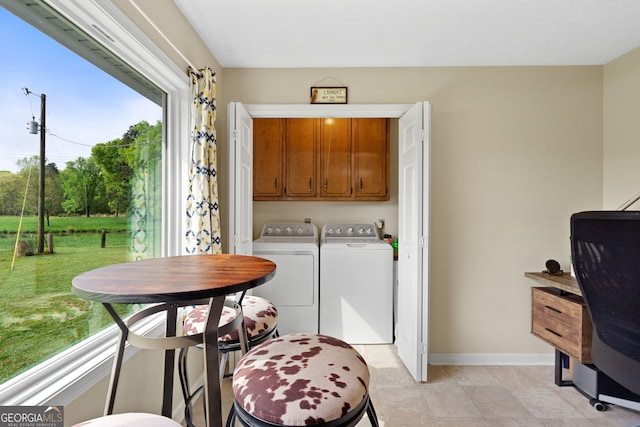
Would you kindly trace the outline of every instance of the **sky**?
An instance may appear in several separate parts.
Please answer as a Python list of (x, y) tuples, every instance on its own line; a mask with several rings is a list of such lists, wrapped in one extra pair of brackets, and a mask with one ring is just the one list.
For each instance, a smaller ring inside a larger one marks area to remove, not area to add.
[[(64, 169), (66, 162), (91, 155), (91, 146), (119, 138), (133, 125), (143, 120), (153, 124), (162, 118), (162, 108), (136, 92), (4, 9), (0, 7), (0, 89), (0, 170), (18, 171), (17, 161), (40, 154), (40, 134), (29, 134), (28, 123), (34, 116), (36, 121), (40, 122), (41, 94), (46, 94), (46, 153), (47, 163), (55, 163), (59, 169)], [(38, 95), (24, 95), (23, 87)]]

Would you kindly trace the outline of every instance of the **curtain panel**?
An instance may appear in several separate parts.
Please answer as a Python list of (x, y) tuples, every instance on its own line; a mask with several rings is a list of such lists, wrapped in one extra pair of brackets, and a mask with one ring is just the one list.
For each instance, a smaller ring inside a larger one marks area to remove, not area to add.
[(217, 182), (217, 144), (215, 127), (216, 115), (216, 75), (207, 67), (198, 71), (190, 70), (192, 104), (191, 113), (191, 156), (189, 170), (188, 191), (186, 215), (187, 227), (185, 238), (185, 251), (189, 254), (215, 254), (222, 253), (220, 226), (218, 187)]

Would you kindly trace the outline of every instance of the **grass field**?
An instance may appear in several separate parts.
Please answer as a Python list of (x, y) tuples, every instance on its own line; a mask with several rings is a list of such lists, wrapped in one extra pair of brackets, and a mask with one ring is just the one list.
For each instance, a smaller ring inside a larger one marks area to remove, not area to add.
[[(103, 229), (113, 231), (127, 231), (128, 217), (50, 217), (49, 224), (45, 223), (45, 230), (48, 232), (86, 232), (88, 231), (99, 232)], [(20, 224), (20, 218), (15, 216), (0, 216), (0, 233), (16, 233)], [(22, 221), (21, 232), (37, 232), (37, 217), (26, 217)]]
[[(18, 217), (0, 217), (0, 383), (105, 327), (114, 323), (101, 305), (81, 299), (71, 293), (71, 280), (78, 274), (98, 267), (127, 261), (130, 234), (127, 230), (127, 218), (116, 218), (52, 217), (47, 231), (53, 233), (54, 254), (16, 257), (12, 268)], [(23, 220), (21, 240), (34, 240), (38, 220), (34, 217)], [(101, 248), (101, 230), (108, 230), (105, 248)], [(130, 308), (122, 305), (118, 310), (124, 312)]]

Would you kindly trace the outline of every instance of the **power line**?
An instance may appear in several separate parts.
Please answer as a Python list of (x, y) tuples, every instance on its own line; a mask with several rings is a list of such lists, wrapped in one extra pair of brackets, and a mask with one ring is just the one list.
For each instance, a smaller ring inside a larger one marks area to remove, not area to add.
[[(135, 143), (116, 145), (105, 145), (104, 148), (123, 148), (135, 146), (144, 145), (151, 143), (162, 142), (161, 138), (156, 140), (143, 141)], [(47, 130), (47, 134), (54, 137), (66, 142), (78, 145), (89, 147), (93, 147), (97, 144), (91, 144), (83, 143), (75, 141), (62, 137), (51, 132)], [(106, 143), (101, 143), (104, 144)]]

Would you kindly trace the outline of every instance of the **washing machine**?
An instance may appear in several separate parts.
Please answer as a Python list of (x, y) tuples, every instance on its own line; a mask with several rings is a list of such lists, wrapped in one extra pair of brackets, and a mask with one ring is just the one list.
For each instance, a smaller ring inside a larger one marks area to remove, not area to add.
[(289, 333), (300, 332), (319, 333), (319, 249), (318, 232), (315, 225), (306, 223), (270, 223), (264, 225), (260, 237), (253, 242), (253, 255), (270, 260), (276, 263), (277, 268), (275, 277), (268, 282), (253, 289), (252, 294), (265, 298), (272, 302), (278, 308), (278, 330), (281, 335)]
[(332, 336), (351, 344), (370, 344), (393, 343), (393, 250), (390, 244), (380, 239), (375, 224), (355, 224), (327, 224), (322, 229), (320, 243), (320, 333)]

